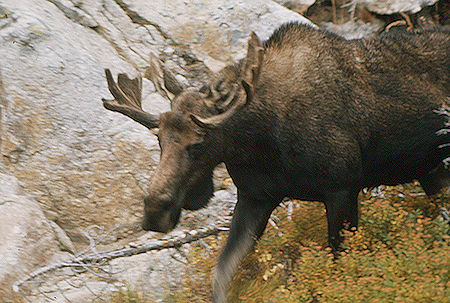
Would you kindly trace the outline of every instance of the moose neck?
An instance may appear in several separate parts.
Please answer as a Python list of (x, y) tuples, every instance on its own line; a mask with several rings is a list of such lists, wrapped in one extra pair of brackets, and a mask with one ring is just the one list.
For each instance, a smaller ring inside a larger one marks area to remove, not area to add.
[(223, 160), (228, 168), (237, 167), (253, 167), (257, 169), (265, 169), (262, 167), (260, 168), (256, 167), (262, 165), (264, 166), (269, 165), (277, 156), (277, 149), (272, 132), (276, 123), (275, 116), (269, 108), (266, 110), (258, 110), (262, 105), (255, 102), (250, 104), (245, 108), (238, 112), (232, 117), (227, 122), (223, 129), (223, 139), (224, 155)]

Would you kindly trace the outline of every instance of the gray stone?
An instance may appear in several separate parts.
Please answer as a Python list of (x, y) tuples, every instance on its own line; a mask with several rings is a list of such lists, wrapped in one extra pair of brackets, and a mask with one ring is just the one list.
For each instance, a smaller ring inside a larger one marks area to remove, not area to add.
[(71, 240), (70, 239), (61, 227), (54, 222), (52, 221), (48, 221), (48, 222), (54, 233), (55, 237), (59, 245), (60, 250), (69, 252), (73, 254), (75, 252), (75, 248)]
[(185, 273), (185, 266), (188, 262), (184, 255), (188, 253), (188, 246), (184, 246), (178, 250), (174, 249), (169, 249), (162, 251), (155, 251), (129, 257), (116, 259), (111, 262), (113, 269), (119, 273), (115, 277), (121, 281), (125, 281), (133, 286), (134, 290), (147, 294), (147, 299), (153, 302), (166, 302), (166, 298), (170, 295), (172, 290), (179, 289)]
[(309, 7), (313, 5), (316, 1), (317, 0), (273, 0), (276, 2), (290, 9), (298, 12), (305, 13)]
[[(1, 160), (8, 170), (22, 182), (27, 191), (42, 205), (44, 212), (58, 212), (56, 223), (62, 227), (76, 240), (84, 240), (78, 229), (94, 224), (110, 227), (125, 222), (135, 211), (141, 211), (141, 195), (155, 163), (154, 155), (159, 153), (156, 139), (146, 129), (119, 115), (106, 111), (100, 101), (102, 97), (109, 97), (102, 68), (110, 67), (115, 72), (137, 73), (134, 67), (146, 61), (131, 52), (132, 46), (118, 40), (114, 45), (95, 31), (71, 20), (55, 4), (42, 0), (18, 0), (1, 3), (16, 19), (0, 30), (0, 69), (4, 99), (2, 109)], [(127, 39), (139, 41), (139, 33), (131, 23)], [(115, 22), (127, 17), (116, 4), (115, 9)], [(115, 26), (98, 17), (104, 31)], [(150, 52), (150, 48), (143, 48), (142, 55)], [(108, 8), (102, 14), (108, 15)], [(120, 55), (117, 49), (124, 50)]]
[(12, 283), (21, 278), (37, 266), (45, 264), (52, 256), (58, 252), (58, 245), (51, 227), (37, 203), (23, 192), (18, 181), (15, 177), (0, 173), (0, 269), (0, 288), (10, 294)]
[(435, 4), (438, 0), (353, 0), (353, 3), (364, 6), (370, 11), (380, 14), (385, 14), (387, 15), (401, 12), (412, 13), (416, 13), (420, 11), (423, 7), (428, 6)]
[(129, 10), (138, 14), (144, 18), (160, 25), (161, 31), (170, 36), (175, 43), (188, 43), (194, 54), (205, 63), (210, 70), (217, 72), (227, 64), (243, 56), (246, 50), (246, 45), (250, 32), (254, 30), (261, 39), (267, 39), (277, 27), (286, 22), (296, 21), (313, 25), (310, 21), (298, 14), (272, 1), (262, 0), (247, 1), (243, 0), (210, 0), (206, 6), (204, 1), (198, 0), (192, 1), (176, 0), (172, 1), (158, 0), (153, 1), (151, 6), (147, 0), (124, 0)]
[(342, 24), (327, 23), (323, 23), (322, 27), (329, 31), (339, 35), (349, 40), (362, 38), (369, 37), (376, 34), (378, 30), (382, 29), (383, 23), (377, 19), (370, 23), (365, 23), (359, 20), (353, 22), (352, 20)]

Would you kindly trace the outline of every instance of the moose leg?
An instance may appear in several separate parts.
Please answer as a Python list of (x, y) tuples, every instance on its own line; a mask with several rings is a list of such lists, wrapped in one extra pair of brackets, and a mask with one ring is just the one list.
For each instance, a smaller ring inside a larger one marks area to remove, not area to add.
[(336, 253), (342, 240), (342, 237), (340, 233), (343, 228), (348, 229), (358, 226), (358, 201), (357, 199), (359, 191), (356, 191), (343, 190), (338, 192), (332, 193), (327, 195), (325, 203), (327, 213), (328, 231), (328, 242), (334, 253), (335, 251)]
[(238, 192), (238, 201), (235, 208), (230, 230), (227, 242), (219, 258), (212, 281), (213, 285), (212, 294), (214, 303), (225, 303), (226, 299), (226, 294), (230, 283), (238, 267), (245, 256), (250, 252), (254, 245), (256, 240), (262, 235), (272, 211), (280, 203), (274, 203), (274, 200), (266, 201), (256, 201), (248, 199)]
[(450, 186), (450, 169), (445, 168), (444, 164), (440, 164), (440, 165), (431, 171), (431, 172), (419, 179), (421, 185), (427, 196), (431, 197), (435, 195), (440, 193), (441, 189), (445, 188)]

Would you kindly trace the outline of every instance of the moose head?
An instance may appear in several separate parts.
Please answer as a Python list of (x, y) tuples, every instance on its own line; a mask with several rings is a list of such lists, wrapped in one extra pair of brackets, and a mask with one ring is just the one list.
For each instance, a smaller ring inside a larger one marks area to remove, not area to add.
[(237, 113), (251, 101), (261, 68), (263, 56), (263, 47), (256, 34), (252, 33), (248, 43), (247, 56), (239, 63), (225, 68), (209, 85), (199, 90), (184, 87), (174, 76), (155, 56), (150, 56), (150, 65), (145, 75), (153, 82), (158, 92), (170, 100), (171, 110), (156, 116), (142, 110), (142, 78), (129, 79), (126, 74), (119, 74), (116, 84), (109, 69), (105, 70), (108, 87), (114, 98), (113, 100), (102, 100), (106, 109), (124, 114), (144, 126), (154, 131), (158, 138), (161, 152), (160, 162), (151, 181), (147, 195), (144, 200), (144, 216), (142, 229), (167, 233), (177, 225), (182, 209), (196, 210), (205, 206), (213, 194), (213, 183), (212, 179), (213, 169), (222, 162), (226, 149), (225, 137), (227, 125)]

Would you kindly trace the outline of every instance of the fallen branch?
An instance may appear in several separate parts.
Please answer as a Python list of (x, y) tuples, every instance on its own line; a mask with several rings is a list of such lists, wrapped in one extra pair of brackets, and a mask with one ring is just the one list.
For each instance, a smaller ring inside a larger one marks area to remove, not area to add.
[(67, 261), (43, 267), (34, 271), (24, 278), (15, 282), (12, 287), (15, 292), (19, 292), (22, 285), (28, 281), (46, 273), (59, 269), (69, 267), (89, 269), (92, 267), (97, 267), (107, 261), (117, 258), (130, 256), (145, 253), (150, 251), (181, 247), (183, 245), (189, 243), (194, 242), (212, 235), (216, 235), (222, 231), (227, 231), (229, 226), (214, 226), (216, 225), (196, 230), (192, 230), (185, 233), (183, 237), (177, 237), (172, 239), (162, 240), (156, 240), (151, 243), (146, 243), (139, 245), (97, 253), (93, 253), (86, 255), (73, 258)]

